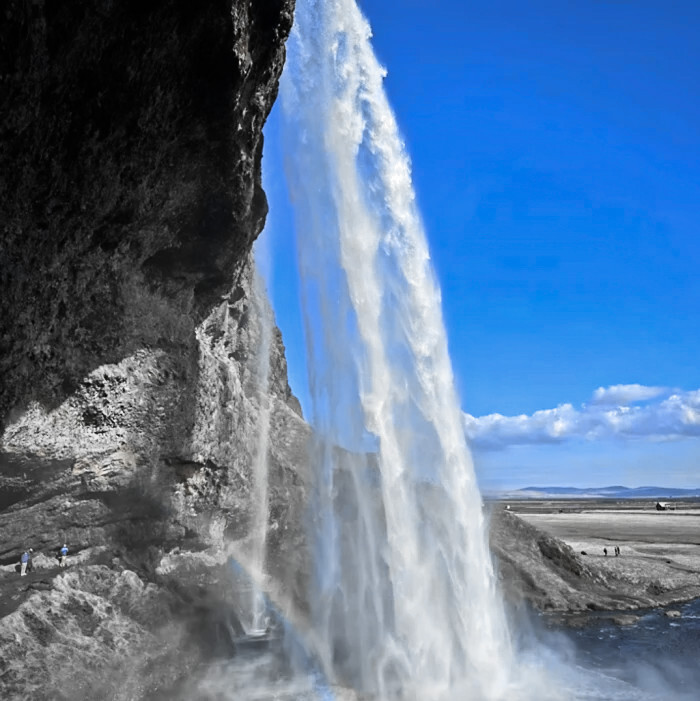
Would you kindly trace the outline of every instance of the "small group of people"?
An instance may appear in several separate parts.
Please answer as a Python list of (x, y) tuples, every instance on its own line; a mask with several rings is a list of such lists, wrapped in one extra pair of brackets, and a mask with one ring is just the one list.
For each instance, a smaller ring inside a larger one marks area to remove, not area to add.
[[(33, 555), (33, 548), (29, 548), (23, 552), (20, 558), (20, 575), (25, 576), (33, 570), (33, 563), (32, 559)], [(65, 568), (67, 565), (67, 556), (69, 551), (66, 543), (64, 543), (58, 550), (57, 557), (60, 568)]]
[[(620, 547), (616, 545), (615, 547), (614, 545), (614, 553), (616, 557), (620, 555)], [(608, 555), (608, 551), (607, 547), (603, 547), (604, 555), (606, 556)]]

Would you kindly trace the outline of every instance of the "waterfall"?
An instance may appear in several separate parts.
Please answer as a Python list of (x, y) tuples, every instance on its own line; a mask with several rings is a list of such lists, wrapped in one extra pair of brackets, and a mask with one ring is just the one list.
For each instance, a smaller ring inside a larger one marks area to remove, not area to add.
[[(252, 508), (250, 547), (250, 566), (262, 582), (264, 578), (269, 517), (269, 495), (268, 488), (269, 468), (268, 461), (271, 401), (269, 390), (271, 340), (273, 324), (272, 311), (268, 303), (263, 281), (256, 267), (254, 266), (252, 284), (252, 301), (254, 313), (259, 323), (259, 344), (255, 358), (257, 364), (254, 370), (255, 384), (259, 405), (259, 424), (257, 428), (257, 439), (253, 463), (251, 504)], [(267, 607), (263, 591), (254, 583), (251, 587), (251, 634), (259, 634), (265, 631)]]
[(325, 644), (322, 662), (327, 678), (383, 699), (503, 698), (510, 687), (513, 654), (486, 541), (482, 506), (464, 433), (442, 318), (440, 292), (433, 273), (425, 235), (412, 186), (410, 164), (383, 87), (384, 72), (371, 49), (371, 29), (353, 0), (298, 0), (281, 87), (289, 188), (295, 210), (313, 405), (311, 420), (317, 436), (312, 532), (315, 539), (315, 589), (311, 596), (313, 624)]

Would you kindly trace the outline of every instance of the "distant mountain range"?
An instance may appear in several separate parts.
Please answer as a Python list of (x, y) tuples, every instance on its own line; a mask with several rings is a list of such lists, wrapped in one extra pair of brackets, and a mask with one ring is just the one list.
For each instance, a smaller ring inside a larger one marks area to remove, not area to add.
[(498, 492), (486, 492), (487, 496), (518, 498), (603, 498), (626, 499), (640, 498), (655, 499), (666, 499), (700, 497), (700, 488), (692, 489), (686, 489), (656, 486), (645, 486), (630, 488), (619, 485), (615, 486), (583, 488), (553, 486), (549, 487), (538, 487), (532, 486), (516, 490), (506, 490)]

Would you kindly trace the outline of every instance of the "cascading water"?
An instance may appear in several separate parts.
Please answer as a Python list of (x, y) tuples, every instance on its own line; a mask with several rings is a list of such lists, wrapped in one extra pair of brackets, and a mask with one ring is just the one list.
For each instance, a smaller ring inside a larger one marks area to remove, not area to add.
[[(265, 576), (268, 509), (269, 360), (272, 318), (259, 278), (254, 281), (253, 305), (261, 326), (256, 384), (261, 409), (253, 474), (251, 535), (245, 544), (230, 544), (236, 574), (253, 585), (251, 631), (260, 630), (265, 613), (275, 619), (275, 635), (241, 637), (234, 657), (213, 665), (184, 689), (180, 698), (295, 701), (357, 699), (417, 701), (585, 699), (627, 701), (666, 699), (669, 694), (651, 695), (603, 670), (581, 669), (560, 642), (514, 649), (496, 588), (484, 532), (482, 506), (464, 436), (442, 319), (440, 298), (412, 188), (409, 162), (382, 87), (383, 72), (370, 48), (370, 29), (353, 0), (297, 0), (295, 25), (288, 44), (288, 60), (281, 84), (286, 126), (289, 185), (295, 204), (308, 347), (315, 447), (310, 459), (315, 469), (310, 507), (315, 570), (314, 585), (308, 596), (310, 612), (279, 582)], [(270, 647), (245, 652), (251, 640)]]
[(295, 208), (307, 332), (314, 427), (318, 436), (316, 493), (313, 506), (317, 573), (313, 615), (317, 634), (326, 640), (321, 660), (327, 676), (337, 682), (385, 698), (439, 699), (504, 697), (511, 682), (511, 646), (486, 544), (481, 503), (463, 430), (442, 319), (440, 294), (432, 272), (428, 249), (411, 182), (410, 165), (382, 85), (384, 73), (371, 49), (369, 27), (353, 0), (299, 0), (281, 87), (290, 189)]
[(261, 409), (253, 477), (251, 535), (243, 547), (231, 543), (236, 572), (255, 589), (250, 603), (253, 630), (259, 629), (268, 610), (284, 632), (282, 645), (271, 635), (269, 651), (247, 655), (243, 651), (209, 669), (180, 696), (189, 699), (360, 699), (413, 701), (589, 699), (658, 699), (604, 672), (586, 670), (552, 652), (561, 642), (514, 651), (495, 583), (484, 532), (482, 506), (464, 436), (441, 314), (440, 294), (431, 270), (428, 249), (412, 188), (409, 162), (382, 87), (383, 71), (370, 49), (370, 29), (353, 0), (297, 0), (295, 25), (288, 44), (288, 59), (281, 84), (286, 126), (289, 185), (295, 204), (308, 346), (315, 449), (311, 457), (315, 472), (310, 510), (315, 570), (310, 617), (281, 583), (265, 577), (268, 512), (269, 356), (273, 318), (258, 277), (254, 282), (253, 304), (261, 326), (256, 384)]
[[(265, 570), (266, 547), (269, 517), (268, 477), (269, 473), (268, 457), (270, 425), (270, 406), (269, 387), (271, 339), (273, 324), (272, 311), (269, 305), (261, 276), (256, 267), (253, 272), (252, 299), (255, 316), (259, 321), (260, 334), (255, 375), (259, 407), (259, 424), (257, 428), (257, 442), (253, 465), (253, 484), (251, 504), (253, 512), (250, 542), (250, 566), (262, 577)], [(266, 604), (264, 595), (259, 586), (255, 585), (251, 587), (251, 634), (264, 633), (266, 625)]]

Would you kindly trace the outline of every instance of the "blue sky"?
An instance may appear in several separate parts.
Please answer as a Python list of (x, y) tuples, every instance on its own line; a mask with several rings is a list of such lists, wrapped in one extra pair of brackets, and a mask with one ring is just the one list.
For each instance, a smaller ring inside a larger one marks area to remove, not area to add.
[[(700, 323), (700, 236), (700, 3), (586, 0), (470, 3), (463, 0), (365, 0), (360, 3), (373, 28), (375, 50), (389, 72), (385, 84), (413, 160), (414, 180), (440, 282), (454, 368), (481, 481), (487, 486), (641, 484), (700, 487), (700, 397), (692, 392), (700, 387)], [(259, 250), (287, 348), (292, 388), (306, 401), (304, 347), (295, 275), (292, 218), (283, 177), (277, 106), (267, 126), (263, 173), (271, 211)], [(597, 402), (594, 391), (616, 385), (633, 389), (609, 393), (616, 402)], [(634, 386), (659, 388), (653, 396)], [(488, 419), (493, 413), (516, 420)]]

